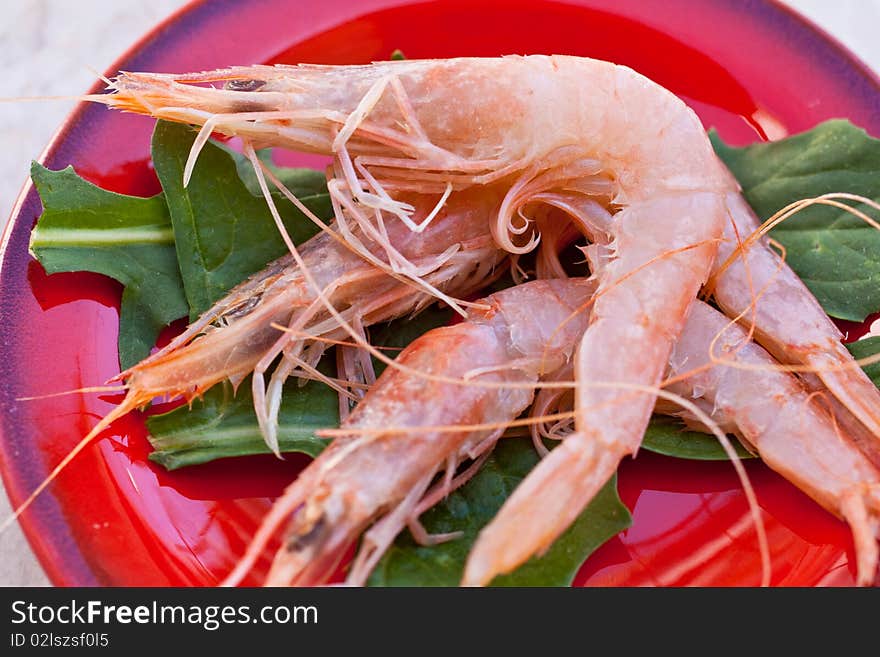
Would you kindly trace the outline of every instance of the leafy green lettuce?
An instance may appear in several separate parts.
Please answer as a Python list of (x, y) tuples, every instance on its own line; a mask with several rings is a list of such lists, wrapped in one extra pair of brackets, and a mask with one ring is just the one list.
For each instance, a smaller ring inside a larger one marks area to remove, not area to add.
[(122, 367), (127, 368), (147, 356), (163, 327), (189, 312), (176, 257), (174, 235), (168, 210), (163, 193), (146, 199), (108, 192), (82, 179), (69, 167), (61, 171), (51, 171), (35, 162), (31, 168), (31, 176), (42, 200), (44, 211), (31, 235), (30, 249), (48, 273), (79, 271), (90, 271), (110, 276), (124, 285), (120, 309), (119, 354)]
[[(178, 261), (191, 319), (195, 319), (234, 286), (285, 252), (285, 246), (264, 199), (254, 195), (241, 177), (235, 160), (225, 149), (210, 143), (203, 148), (187, 187), (183, 188), (183, 170), (196, 134), (189, 126), (159, 121), (154, 132), (152, 146), (152, 160), (170, 212)], [(288, 176), (287, 182), (310, 210), (324, 220), (333, 215), (327, 190), (315, 192), (314, 178), (318, 173), (295, 170), (299, 175), (295, 182)], [(275, 204), (294, 243), (301, 243), (316, 234), (319, 228), (305, 217), (288, 200), (276, 198)]]

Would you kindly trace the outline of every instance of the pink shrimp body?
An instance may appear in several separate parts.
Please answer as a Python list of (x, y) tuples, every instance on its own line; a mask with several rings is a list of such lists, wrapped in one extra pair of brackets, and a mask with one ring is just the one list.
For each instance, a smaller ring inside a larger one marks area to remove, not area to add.
[[(229, 379), (237, 386), (251, 371), (255, 413), (268, 446), (277, 453), (277, 416), (283, 383), (290, 375), (329, 381), (314, 368), (328, 344), (322, 338), (346, 338), (338, 317), (360, 328), (418, 311), (433, 301), (440, 287), (460, 297), (473, 294), (498, 276), (505, 255), (495, 248), (486, 221), (500, 202), (499, 190), (488, 187), (449, 195), (443, 208), (436, 208), (436, 196), (412, 194), (406, 196), (415, 217), (433, 216), (432, 225), (419, 234), (395, 224), (383, 230), (399, 246), (391, 250), (362, 234), (358, 226), (348, 229), (348, 238), (356, 241), (356, 248), (338, 236), (333, 225), (301, 246), (301, 262), (310, 277), (290, 256), (282, 257), (234, 288), (164, 348), (114, 378), (124, 381), (127, 394), (123, 401), (96, 424), (16, 510), (6, 525), (25, 510), (88, 444), (116, 419), (160, 396), (181, 396), (191, 400), (218, 382)], [(396, 267), (392, 258), (405, 258), (421, 277), (416, 281)], [(280, 355), (280, 361), (266, 386), (263, 375)], [(340, 308), (337, 318), (329, 314), (324, 303), (332, 303)], [(368, 358), (357, 374), (366, 379), (370, 365)]]
[[(732, 430), (757, 451), (763, 461), (827, 509), (850, 524), (856, 545), (858, 581), (861, 585), (871, 585), (877, 569), (880, 532), (880, 472), (837, 426), (822, 396), (812, 395), (794, 375), (778, 370), (777, 363), (763, 348), (750, 341), (746, 331), (706, 304), (697, 301), (691, 308), (686, 326), (672, 353), (669, 373), (671, 377), (695, 371), (684, 379), (673, 384), (669, 390), (695, 400), (716, 421)], [(722, 363), (706, 368), (712, 362), (710, 351), (716, 336), (720, 336), (714, 346), (714, 354)]]
[[(288, 254), (233, 289), (169, 345), (118, 376), (124, 380), (129, 394), (114, 416), (162, 395), (182, 395), (189, 400), (226, 378), (236, 383), (254, 371), (254, 400), (266, 400), (262, 375), (280, 353), (289, 367), (277, 370), (269, 389), (279, 391), (286, 374), (308, 375), (323, 353), (327, 344), (311, 338), (344, 338), (348, 336), (317, 301), (317, 294)], [(485, 188), (478, 193), (462, 192), (451, 196), (426, 232), (416, 234), (399, 225), (387, 227), (402, 255), (427, 270), (423, 279), (454, 294), (466, 296), (480, 289), (497, 275), (503, 254), (493, 247), (485, 219), (501, 201), (497, 193)], [(346, 320), (363, 327), (416, 311), (433, 300), (429, 293), (376, 267), (329, 233), (321, 233), (302, 245), (301, 254), (314, 281), (330, 301), (340, 308)], [(257, 402), (256, 410), (272, 447), (274, 415), (268, 401)], [(412, 194), (408, 199), (418, 212), (429, 213), (437, 199)], [(361, 243), (382, 263), (384, 251), (362, 236)], [(278, 327), (290, 327), (301, 335), (284, 334)]]
[[(235, 288), (167, 347), (120, 375), (148, 398), (173, 391), (192, 397), (225, 378), (242, 377), (251, 372), (270, 347), (285, 335), (273, 324), (290, 325), (292, 317), (307, 316), (299, 330), (308, 335), (342, 337), (321, 307), (313, 308), (316, 294), (305, 281), (302, 273), (287, 254)], [(451, 198), (428, 232), (416, 234), (397, 226), (389, 227), (399, 251), (415, 263), (431, 263), (451, 247), (455, 250), (426, 277), (456, 294), (469, 295), (487, 283), (502, 257), (494, 254), (485, 227), (485, 218), (500, 201), (490, 190), (481, 190), (480, 194), (464, 193)], [(366, 325), (407, 314), (431, 299), (426, 293), (417, 291), (366, 262), (327, 233), (320, 233), (299, 248), (315, 281), (351, 319), (356, 317)], [(411, 197), (415, 206), (430, 208), (435, 200)]]
[(841, 402), (836, 405), (837, 414), (864, 452), (880, 467), (880, 392), (854, 360), (841, 341), (842, 335), (800, 279), (768, 245), (766, 239), (755, 240), (738, 253), (738, 245), (757, 230), (760, 222), (740, 194), (730, 194), (727, 201), (732, 221), (726, 226), (724, 243), (720, 247), (713, 293), (720, 307), (730, 316), (742, 315), (741, 323), (755, 326), (755, 339), (784, 364), (808, 366), (816, 375), (805, 377), (812, 390), (821, 390), (824, 386)]
[[(537, 281), (495, 293), (482, 301), (490, 310), (473, 312), (467, 322), (433, 330), (416, 340), (396, 358), (397, 367), (388, 367), (342, 427), (370, 431), (336, 439), (298, 478), (279, 499), (258, 534), (252, 553), (257, 553), (278, 523), (290, 518), (284, 545), (276, 556), (267, 584), (315, 584), (332, 574), (332, 567), (370, 523), (387, 513), (367, 534), (348, 581), (359, 585), (404, 524), (410, 523), (436, 472), (447, 470), (446, 489), (458, 463), (478, 456), (493, 446), (505, 426), (530, 404), (537, 378), (566, 364), (587, 324), (582, 308), (595, 286), (587, 281)], [(491, 424), (493, 428), (449, 431), (450, 425)], [(468, 381), (499, 384), (494, 387), (468, 386)]]

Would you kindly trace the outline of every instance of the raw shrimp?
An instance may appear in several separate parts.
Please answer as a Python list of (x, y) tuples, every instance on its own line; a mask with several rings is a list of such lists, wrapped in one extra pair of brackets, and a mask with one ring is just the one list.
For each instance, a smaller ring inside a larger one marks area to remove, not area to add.
[[(849, 523), (853, 533), (857, 558), (857, 582), (869, 586), (874, 580), (878, 562), (878, 539), (880, 535), (880, 471), (851, 441), (837, 425), (825, 400), (809, 391), (796, 376), (778, 370), (778, 363), (762, 348), (750, 340), (747, 332), (710, 306), (698, 301), (691, 308), (684, 331), (673, 349), (669, 372), (671, 378), (693, 372), (669, 386), (668, 390), (695, 401), (718, 424), (729, 428), (755, 450), (767, 465), (782, 475), (828, 510)], [(732, 365), (713, 364), (710, 350)], [(748, 364), (747, 370), (737, 364)]]
[[(670, 92), (628, 68), (594, 60), (563, 55), (391, 62), (349, 67), (315, 66), (244, 67), (184, 76), (132, 73), (119, 76), (102, 102), (124, 109), (203, 126), (190, 160), (212, 131), (238, 136), (255, 145), (274, 145), (335, 156), (330, 193), (366, 233), (396, 220), (418, 232), (428, 221), (415, 221), (402, 193), (447, 193), (497, 182), (508, 190), (490, 229), (499, 248), (517, 255), (533, 249), (540, 238), (524, 212), (530, 204), (543, 203), (563, 208), (579, 228), (606, 246), (592, 253), (599, 287), (590, 324), (579, 347), (575, 371), (578, 382), (598, 373), (607, 387), (581, 386), (576, 393), (577, 432), (541, 463), (528, 479), (550, 475), (557, 485), (531, 500), (541, 511), (525, 518), (535, 542), (519, 541), (519, 553), (509, 555), (515, 564), (548, 545), (565, 529), (613, 473), (621, 457), (636, 452), (657, 396), (647, 390), (660, 382), (672, 345), (681, 331), (688, 308), (708, 276), (726, 220), (725, 195), (737, 193), (736, 185), (718, 160), (696, 115)], [(227, 80), (226, 90), (192, 85)], [(597, 464), (589, 456), (597, 449), (612, 456)]]
[(804, 366), (806, 382), (813, 391), (826, 388), (837, 398), (836, 413), (863, 451), (880, 467), (880, 392), (858, 365), (841, 341), (842, 335), (801, 280), (768, 245), (766, 239), (748, 240), (740, 250), (740, 244), (758, 232), (760, 223), (753, 211), (740, 194), (729, 194), (727, 201), (731, 222), (726, 225), (724, 241), (721, 245), (711, 287), (714, 296), (720, 307), (731, 317), (740, 316), (742, 323), (754, 326), (755, 339), (783, 364)]
[[(339, 308), (345, 321), (362, 327), (412, 313), (434, 300), (429, 293), (391, 275), (362, 258), (361, 252), (366, 252), (382, 265), (385, 253), (355, 228), (352, 232), (360, 251), (349, 250), (331, 231), (321, 233), (300, 247), (300, 255), (320, 293), (313, 290), (290, 255), (281, 258), (234, 289), (164, 349), (119, 375), (129, 388), (129, 396), (142, 403), (160, 395), (184, 395), (188, 400), (225, 378), (235, 382), (254, 371), (254, 396), (257, 414), (271, 447), (277, 450), (274, 427), (275, 415), (267, 406), (276, 409), (284, 376), (296, 372), (320, 376), (315, 367), (327, 343), (295, 338), (277, 328), (278, 324), (312, 337), (339, 338), (345, 334), (318, 300), (319, 294)], [(395, 241), (397, 252), (422, 268), (424, 282), (459, 295), (471, 295), (491, 280), (503, 255), (494, 251), (485, 224), (486, 218), (501, 200), (491, 188), (461, 193), (449, 199), (429, 230), (418, 235), (398, 225), (385, 230)], [(263, 375), (278, 355), (284, 355), (269, 388), (268, 400), (264, 392)], [(430, 211), (437, 199), (411, 194), (412, 206)]]
[[(783, 363), (815, 371), (819, 378), (807, 377), (815, 391), (826, 385), (848, 412), (839, 414), (865, 452), (880, 465), (880, 395), (840, 343), (840, 334), (805, 286), (762, 240), (748, 242), (746, 262), (735, 251), (759, 226), (732, 176), (724, 182), (693, 117), (671, 95), (627, 69), (592, 60), (562, 57), (510, 57), (501, 59), (392, 62), (350, 67), (303, 66), (241, 67), (189, 75), (123, 74), (110, 86), (116, 93), (96, 99), (121, 108), (205, 126), (204, 139), (211, 130), (243, 136), (258, 142), (337, 155), (336, 176), (340, 188), (370, 208), (382, 208), (415, 227), (405, 205), (395, 201), (385, 192), (406, 189), (441, 191), (509, 176), (512, 182), (504, 207), (492, 230), (500, 246), (516, 254), (534, 245), (535, 235), (519, 211), (551, 190), (557, 200), (584, 212), (584, 198), (606, 197), (605, 205), (618, 209), (677, 192), (726, 190), (724, 240), (714, 271), (713, 291), (725, 313), (754, 323), (757, 340)], [(228, 91), (191, 85), (225, 80)]]
[[(288, 488), (265, 520), (245, 558), (226, 583), (236, 583), (281, 523), (290, 518), (283, 545), (276, 556), (267, 584), (317, 584), (332, 574), (334, 565), (370, 523), (385, 514), (368, 532), (348, 577), (349, 584), (362, 584), (379, 558), (407, 523), (418, 538), (430, 540), (418, 524), (418, 515), (452, 489), (461, 479), (452, 480), (458, 464), (469, 459), (478, 459), (463, 476), (478, 467), (480, 455), (490, 450), (506, 425), (530, 404), (537, 378), (566, 364), (587, 324), (585, 305), (596, 285), (589, 281), (534, 281), (493, 294), (481, 302), (489, 310), (471, 312), (469, 321), (431, 331), (410, 344), (385, 371), (342, 427), (354, 431), (352, 436), (337, 438)], [(445, 470), (446, 478), (428, 491), (435, 474)], [(455, 425), (479, 425), (491, 427), (454, 430)]]
[[(739, 187), (717, 158), (695, 114), (673, 94), (626, 67), (584, 58), (532, 56), (377, 63), (365, 66), (255, 66), (184, 75), (123, 73), (110, 85), (114, 93), (92, 99), (126, 110), (202, 126), (186, 167), (187, 177), (211, 132), (242, 137), (247, 149), (268, 144), (334, 156), (328, 187), (335, 206), (337, 233), (364, 257), (357, 235), (368, 236), (385, 255), (386, 270), (416, 282), (425, 278), (416, 263), (397, 248), (395, 225), (417, 233), (430, 230), (436, 212), (417, 212), (407, 194), (438, 195), (437, 209), (460, 192), (495, 186), (505, 192), (499, 211), (492, 213), (489, 229), (499, 249), (519, 256), (539, 243), (538, 224), (527, 215), (543, 205), (561, 209), (594, 243), (587, 251), (598, 285), (590, 324), (579, 347), (574, 365), (576, 432), (539, 464), (493, 524), (511, 533), (496, 535), (503, 547), (515, 533), (518, 547), (505, 553), (505, 563), (482, 566), (472, 559), (470, 581), (484, 581), (543, 549), (563, 531), (615, 470), (620, 459), (638, 449), (670, 352), (699, 289), (708, 277), (726, 226), (734, 226)], [(776, 323), (755, 332), (762, 343), (794, 344), (799, 326)], [(363, 346), (359, 328), (346, 322), (314, 285), (315, 300)], [(541, 228), (554, 242), (563, 239), (562, 228)], [(873, 402), (849, 399), (837, 390), (847, 408)], [(812, 303), (803, 287), (794, 293)], [(204, 85), (224, 81), (224, 89)]]

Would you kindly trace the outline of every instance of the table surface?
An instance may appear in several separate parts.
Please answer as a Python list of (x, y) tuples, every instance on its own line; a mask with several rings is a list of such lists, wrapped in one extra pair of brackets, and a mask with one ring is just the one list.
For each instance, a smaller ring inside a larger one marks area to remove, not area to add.
[[(146, 29), (185, 4), (185, 0), (115, 0), (112, 4), (102, 0), (27, 0), (5, 6), (0, 21), (0, 68), (5, 74), (3, 95), (7, 98), (74, 95), (90, 87), (97, 71), (105, 71)], [(4, 145), (0, 162), (0, 227), (5, 223), (27, 174), (30, 161), (43, 150), (57, 127), (71, 110), (73, 101), (40, 101), (0, 103), (0, 142)], [(875, 70), (880, 72), (880, 42), (874, 33), (880, 22), (880, 0), (785, 0), (836, 37)], [(50, 584), (17, 526), (0, 535), (0, 586), (44, 586)], [(0, 518), (5, 518), (11, 512), (0, 482)]]

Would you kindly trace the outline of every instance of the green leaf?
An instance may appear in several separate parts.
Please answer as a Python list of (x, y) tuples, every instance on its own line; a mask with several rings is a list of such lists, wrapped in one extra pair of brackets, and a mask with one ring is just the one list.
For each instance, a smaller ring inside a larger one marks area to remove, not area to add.
[[(466, 558), (481, 528), (493, 518), (504, 502), (539, 460), (530, 440), (520, 438), (503, 438), (479, 472), (467, 483), (420, 518), (429, 533), (464, 532), (460, 538), (434, 546), (418, 546), (405, 531), (396, 541), (384, 556), (369, 579), (369, 586), (456, 586), (460, 582)], [(544, 556), (532, 559), (512, 573), (493, 579), (493, 586), (568, 586), (586, 557), (606, 541), (631, 525), (631, 516), (618, 497), (615, 476), (605, 486), (567, 531), (555, 542)]]
[(31, 235), (30, 250), (48, 273), (79, 271), (91, 271), (112, 277), (125, 286), (120, 307), (119, 352), (121, 366), (126, 369), (148, 355), (161, 329), (174, 320), (187, 314), (188, 308), (178, 267), (169, 215), (162, 195), (146, 198), (121, 195), (103, 190), (79, 177), (71, 167), (58, 171), (50, 171), (34, 161), (31, 168), (31, 175), (45, 208)]
[[(164, 414), (147, 418), (150, 442), (154, 449), (149, 458), (170, 470), (226, 457), (270, 453), (259, 430), (253, 407), (251, 392), (251, 378), (246, 378), (235, 393), (229, 382), (215, 386), (204, 394), (203, 399), (194, 402), (191, 409), (184, 406)], [(339, 426), (338, 397), (331, 388), (316, 382), (310, 382), (301, 388), (288, 384), (280, 407), (278, 436), (281, 452), (301, 452), (316, 457), (328, 442), (314, 435), (317, 429)]]
[[(861, 360), (880, 353), (880, 337), (870, 337), (850, 343), (845, 345), (857, 360)], [(880, 362), (875, 362), (862, 367), (863, 369), (876, 386), (880, 387)]]
[[(641, 446), (649, 451), (672, 457), (696, 460), (728, 460), (727, 454), (717, 439), (712, 435), (688, 430), (679, 422), (671, 418), (654, 416), (647, 428)], [(734, 436), (728, 436), (738, 456), (743, 459), (756, 458), (753, 454), (746, 450)]]
[[(178, 260), (191, 318), (197, 317), (231, 288), (285, 252), (285, 247), (264, 199), (253, 196), (239, 176), (235, 159), (225, 150), (211, 143), (205, 144), (188, 186), (183, 188), (183, 171), (196, 133), (186, 126), (159, 121), (153, 134), (152, 159), (170, 209)], [(301, 243), (315, 234), (319, 229), (287, 201), (276, 199), (277, 208), (294, 243)], [(324, 193), (301, 196), (301, 201), (323, 220), (333, 215), (326, 189)], [(300, 189), (291, 189), (298, 196)]]
[[(856, 194), (880, 202), (880, 142), (847, 121), (833, 120), (821, 124), (812, 130), (774, 142), (735, 148), (725, 145), (715, 133), (711, 135), (714, 147), (741, 184), (746, 198), (761, 219), (765, 220), (790, 203), (832, 192)], [(862, 322), (867, 315), (880, 309), (880, 232), (846, 212), (829, 206), (812, 206), (798, 213), (775, 228), (770, 234), (786, 248), (788, 262), (817, 298), (830, 316)], [(864, 205), (854, 205), (876, 219), (876, 214)]]
[[(317, 170), (301, 168), (278, 167), (272, 163), (272, 149), (263, 149), (257, 152), (258, 157), (274, 174), (285, 187), (295, 192), (298, 198), (327, 195), (327, 183), (325, 174)], [(240, 153), (220, 143), (211, 142), (230, 155), (235, 163), (238, 176), (253, 196), (263, 198), (256, 174), (249, 159)], [(284, 196), (279, 190), (274, 188), (267, 179), (267, 184), (274, 196)]]

